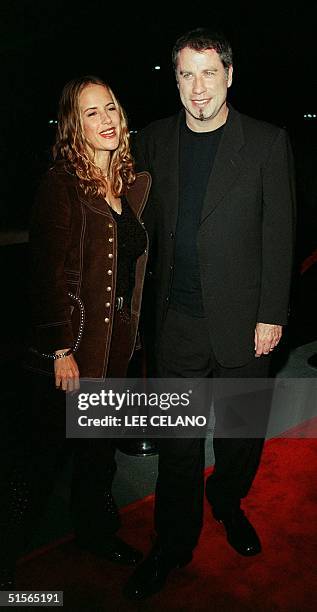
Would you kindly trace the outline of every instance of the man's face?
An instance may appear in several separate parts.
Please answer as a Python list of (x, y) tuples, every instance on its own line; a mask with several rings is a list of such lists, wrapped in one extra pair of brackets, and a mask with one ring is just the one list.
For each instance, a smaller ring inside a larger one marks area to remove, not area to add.
[(232, 66), (226, 71), (217, 52), (213, 49), (209, 49), (199, 52), (193, 49), (186, 47), (180, 51), (178, 55), (177, 72), (177, 81), (181, 100), (186, 112), (186, 121), (189, 128), (197, 132), (202, 132), (214, 130), (221, 126), (226, 120), (228, 110), (226, 103), (227, 90), (230, 86), (232, 82)]

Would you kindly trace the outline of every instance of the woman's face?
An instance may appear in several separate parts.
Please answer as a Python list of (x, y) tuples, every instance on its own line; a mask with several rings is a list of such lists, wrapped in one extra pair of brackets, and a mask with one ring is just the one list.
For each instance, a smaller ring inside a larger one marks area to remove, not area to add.
[(119, 144), (120, 134), (120, 118), (119, 113), (107, 88), (104, 85), (90, 84), (84, 88), (79, 97), (79, 103), (83, 130), (87, 143), (97, 156), (103, 156), (103, 152), (110, 152), (116, 150)]

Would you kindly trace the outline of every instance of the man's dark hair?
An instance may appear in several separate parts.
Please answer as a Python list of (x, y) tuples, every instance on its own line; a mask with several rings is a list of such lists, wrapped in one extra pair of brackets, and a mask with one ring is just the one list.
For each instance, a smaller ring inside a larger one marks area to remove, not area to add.
[(218, 54), (226, 71), (227, 71), (232, 64), (233, 58), (231, 45), (230, 44), (223, 34), (204, 28), (197, 28), (184, 34), (177, 39), (172, 50), (172, 62), (176, 74), (177, 71), (177, 61), (178, 53), (183, 49), (188, 47), (197, 51), (203, 51), (207, 49), (214, 49)]

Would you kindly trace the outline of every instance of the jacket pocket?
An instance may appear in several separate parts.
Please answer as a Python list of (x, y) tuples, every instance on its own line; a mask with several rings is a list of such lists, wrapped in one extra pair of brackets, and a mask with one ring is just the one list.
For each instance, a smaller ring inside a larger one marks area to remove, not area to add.
[[(79, 283), (80, 275), (78, 271), (73, 270), (65, 269), (65, 273), (66, 281), (68, 292), (76, 296), (78, 296)], [(70, 313), (72, 317), (75, 305), (73, 300), (70, 307)]]
[(67, 285), (68, 287), (69, 285), (70, 290), (76, 288), (77, 290), (79, 283), (80, 275), (79, 271), (65, 269), (65, 274)]

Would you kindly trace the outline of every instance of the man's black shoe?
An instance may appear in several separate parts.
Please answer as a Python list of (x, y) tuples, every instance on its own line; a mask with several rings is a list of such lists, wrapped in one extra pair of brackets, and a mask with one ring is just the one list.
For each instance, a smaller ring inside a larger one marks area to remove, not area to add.
[(132, 566), (136, 565), (141, 561), (143, 556), (141, 552), (132, 547), (117, 536), (113, 535), (105, 538), (101, 537), (98, 541), (94, 539), (89, 539), (89, 537), (79, 536), (76, 538), (76, 542), (81, 549), (86, 550), (96, 555), (107, 559), (108, 560), (119, 564)]
[(124, 595), (131, 600), (140, 600), (150, 596), (162, 589), (170, 572), (174, 569), (183, 567), (192, 561), (192, 551), (189, 550), (181, 554), (178, 558), (174, 557), (172, 558), (156, 544), (153, 548), (149, 555), (136, 569), (133, 575), (131, 576), (123, 590)]
[(237, 507), (219, 516), (214, 512), (213, 514), (215, 519), (223, 524), (226, 532), (228, 543), (240, 554), (244, 556), (252, 556), (261, 552), (261, 544), (258, 536), (254, 528), (249, 521), (240, 507)]

